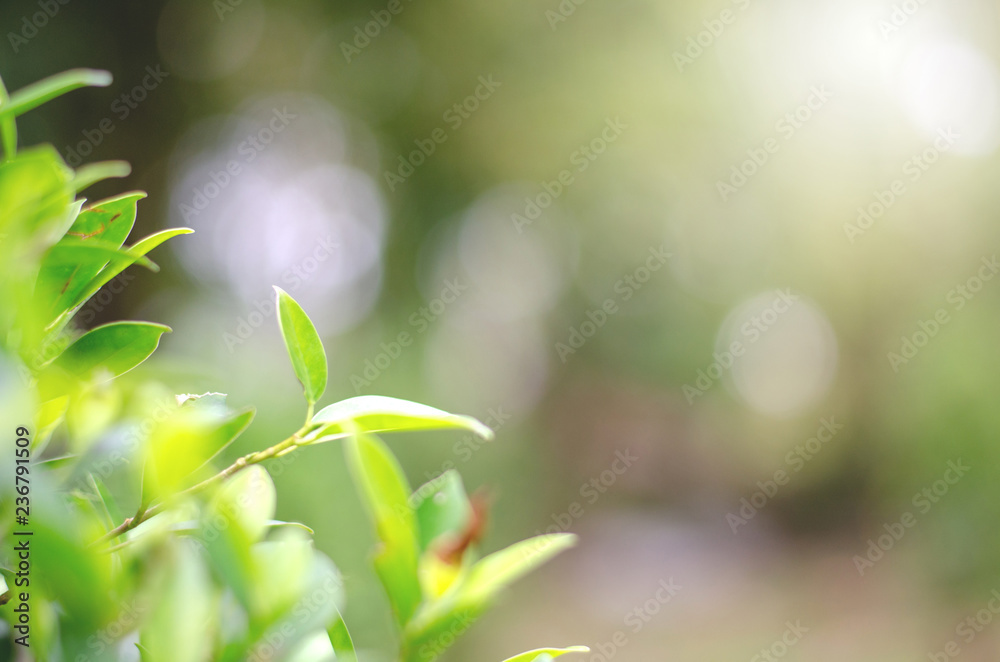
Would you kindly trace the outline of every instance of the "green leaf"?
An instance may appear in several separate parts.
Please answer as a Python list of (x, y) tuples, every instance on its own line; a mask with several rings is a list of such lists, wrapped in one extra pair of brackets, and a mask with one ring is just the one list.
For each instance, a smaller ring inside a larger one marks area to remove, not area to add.
[(76, 169), (72, 182), (73, 190), (79, 192), (100, 181), (111, 178), (125, 178), (131, 173), (131, 165), (125, 161), (116, 160), (88, 164)]
[[(241, 411), (230, 417), (216, 427), (206, 438), (203, 446), (206, 462), (212, 460), (241, 435), (249, 426), (255, 418), (256, 409), (251, 407)], [(201, 411), (207, 411), (211, 414), (217, 414), (219, 410), (208, 408)]]
[(551, 534), (539, 536), (522, 541), (485, 557), (473, 565), (466, 575), (455, 583), (441, 598), (425, 605), (408, 624), (404, 633), (404, 659), (408, 662), (427, 658), (417, 652), (430, 650), (440, 654), (454, 639), (454, 634), (465, 630), (486, 611), (501, 590), (514, 581), (575, 544), (576, 536), (572, 534)]
[(155, 497), (166, 497), (194, 483), (202, 469), (217, 455), (237, 438), (249, 426), (256, 412), (251, 408), (223, 420), (214, 412), (192, 407), (179, 407), (175, 414), (158, 423), (150, 434), (149, 442), (144, 450), (148, 453), (143, 473), (142, 494), (142, 503), (149, 503)]
[(295, 373), (304, 388), (305, 396), (311, 407), (321, 398), (326, 387), (328, 374), (327, 358), (320, 338), (312, 322), (298, 303), (280, 288), (275, 287), (277, 298), (278, 321)]
[(292, 662), (312, 662), (331, 659), (333, 650), (326, 630), (335, 619), (343, 602), (343, 581), (338, 570), (329, 558), (314, 549), (312, 543), (303, 536), (285, 532), (280, 541), (270, 541), (252, 546), (260, 573), (256, 588), (263, 599), (264, 611), (251, 618), (247, 634), (243, 639), (226, 645), (221, 655), (212, 659), (221, 662), (243, 662), (262, 658)]
[(68, 310), (60, 314), (46, 327), (50, 337), (57, 336), (80, 307), (102, 287), (127, 268), (142, 259), (147, 253), (172, 237), (195, 232), (188, 228), (177, 228), (159, 232), (145, 238), (128, 248), (119, 256), (111, 260), (106, 267), (89, 282), (82, 290)]
[(101, 502), (106, 520), (106, 525), (112, 527), (123, 520), (121, 511), (116, 501), (100, 477), (90, 473), (88, 475), (95, 491)]
[(316, 425), (304, 439), (304, 443), (317, 443), (349, 435), (353, 429), (374, 433), (404, 431), (458, 429), (470, 431), (490, 441), (494, 436), (493, 430), (471, 417), (452, 414), (429, 406), (391, 397), (379, 396), (359, 396), (330, 405), (319, 411), (311, 420)]
[(381, 546), (375, 557), (375, 569), (388, 595), (398, 625), (402, 628), (412, 617), (422, 598), (418, 575), (418, 550), (416, 517), (409, 503), (410, 490), (403, 471), (389, 449), (378, 438), (365, 434), (359, 434), (349, 438), (344, 447), (349, 468), (360, 495), (374, 524)]
[(474, 565), (461, 587), (462, 599), (489, 599), (505, 587), (562, 552), (576, 545), (577, 538), (574, 534), (557, 533), (538, 536), (519, 542), (483, 558)]
[(27, 235), (39, 229), (62, 224), (73, 200), (73, 192), (70, 182), (73, 173), (64, 163), (53, 147), (44, 145), (19, 152), (16, 158), (0, 163), (0, 233)]
[(162, 231), (146, 237), (125, 249), (108, 264), (88, 285), (82, 298), (77, 300), (76, 305), (80, 305), (101, 287), (129, 266), (136, 263), (143, 264), (144, 255), (169, 239), (179, 235), (193, 233), (194, 230), (187, 228), (176, 228)]
[[(51, 247), (46, 257), (46, 262), (74, 267), (84, 260), (100, 262), (102, 266), (111, 260), (130, 257), (126, 251), (110, 243), (95, 239), (84, 240), (68, 238)], [(143, 258), (138, 262), (152, 271), (158, 271), (158, 266), (147, 258)], [(99, 271), (100, 267), (94, 270)]]
[(337, 662), (357, 662), (357, 656), (353, 641), (345, 622), (341, 614), (338, 610), (333, 623), (329, 628), (327, 632), (333, 649), (335, 653)]
[(558, 649), (554, 648), (549, 648), (539, 649), (523, 653), (507, 659), (503, 662), (532, 662), (536, 661), (541, 662), (569, 653), (586, 653), (590, 651), (589, 647), (581, 646), (574, 646), (574, 647)]
[(178, 394), (176, 398), (179, 406), (184, 407), (200, 408), (205, 410), (222, 413), (227, 413), (226, 403), (227, 395), (223, 393), (213, 392), (207, 392), (202, 394)]
[[(94, 239), (87, 240), (71, 239), (64, 239), (52, 247), (44, 256), (36, 287), (35, 297), (46, 321), (56, 318), (70, 309), (90, 282), (109, 261), (122, 258), (127, 253), (113, 244)], [(141, 258), (140, 264), (154, 272), (159, 270), (158, 266), (147, 258)]]
[[(131, 231), (136, 217), (138, 201), (147, 195), (139, 190), (95, 203), (80, 213), (66, 233), (44, 256), (39, 273), (36, 296), (44, 307), (46, 319), (54, 319), (74, 306), (93, 279), (113, 260), (128, 260), (131, 254), (120, 250)], [(155, 264), (142, 257), (143, 265), (155, 270)]]
[(176, 544), (171, 545), (166, 559), (161, 556), (157, 575), (154, 584), (157, 590), (150, 590), (151, 607), (148, 619), (144, 619), (141, 635), (141, 644), (150, 662), (171, 662), (175, 660), (204, 660), (209, 658), (217, 618), (211, 578), (199, 553), (192, 545)]
[[(203, 523), (196, 520), (185, 520), (161, 525), (159, 520), (164, 514), (158, 514), (144, 522), (130, 531), (126, 535), (129, 541), (139, 538), (149, 532), (162, 529), (174, 533), (186, 535), (196, 534), (201, 531)], [(267, 532), (278, 531), (288, 528), (300, 530), (311, 535), (315, 533), (313, 529), (299, 522), (293, 522), (270, 519), (265, 522), (265, 528)], [(117, 522), (122, 518), (118, 518)]]
[(456, 470), (448, 470), (433, 480), (416, 490), (412, 498), (419, 528), (419, 539), (421, 552), (427, 550), (431, 543), (442, 535), (459, 532), (467, 526), (472, 515), (472, 508), (465, 491), (461, 477)]
[[(0, 118), (0, 145), (2, 145), (4, 152), (4, 160), (10, 160), (15, 156), (17, 143), (16, 124), (13, 117)], [(9, 94), (0, 76), (0, 108), (9, 103)]]
[(73, 69), (44, 79), (19, 90), (11, 95), (7, 103), (0, 105), (0, 118), (16, 117), (68, 92), (85, 86), (106, 87), (113, 81), (110, 73), (106, 71), (87, 69)]
[(171, 330), (168, 326), (144, 322), (114, 322), (93, 329), (82, 336), (66, 349), (53, 364), (82, 379), (89, 377), (95, 370), (102, 369), (108, 372), (113, 378), (132, 370), (150, 356), (157, 347), (162, 334)]
[(211, 507), (227, 522), (234, 521), (246, 532), (251, 541), (255, 542), (260, 540), (274, 515), (277, 497), (274, 484), (266, 470), (262, 466), (254, 465), (237, 474), (224, 483), (215, 496)]
[(118, 247), (122, 246), (132, 230), (136, 216), (138, 201), (147, 197), (144, 191), (134, 191), (93, 203), (83, 210), (67, 232), (68, 236), (83, 239), (98, 238)]
[(255, 569), (254, 579), (250, 587), (253, 598), (251, 617), (262, 623), (270, 623), (290, 611), (309, 586), (310, 572), (315, 552), (311, 541), (303, 532), (289, 529), (284, 531), (278, 539), (255, 543), (250, 549)]

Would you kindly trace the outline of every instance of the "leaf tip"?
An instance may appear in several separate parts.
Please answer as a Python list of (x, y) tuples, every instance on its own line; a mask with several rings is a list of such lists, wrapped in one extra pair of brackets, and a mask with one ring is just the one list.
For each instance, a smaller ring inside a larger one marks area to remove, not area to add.
[(108, 70), (102, 70), (92, 69), (90, 70), (86, 70), (89, 84), (96, 87), (108, 87), (113, 81), (113, 75)]
[(470, 418), (470, 425), (474, 433), (475, 433), (486, 441), (494, 441), (496, 437), (495, 431), (489, 426), (474, 418)]

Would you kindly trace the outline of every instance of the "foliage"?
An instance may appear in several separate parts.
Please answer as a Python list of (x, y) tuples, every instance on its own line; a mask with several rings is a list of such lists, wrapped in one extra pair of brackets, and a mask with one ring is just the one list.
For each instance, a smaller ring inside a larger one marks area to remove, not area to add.
[[(15, 117), (69, 90), (111, 82), (106, 72), (75, 70), (53, 77), (8, 96), (0, 82), (0, 137), (4, 150), (0, 180), (0, 392), (32, 414), (20, 434), (30, 439), (30, 525), (14, 520), (15, 481), (4, 473), (0, 589), (7, 628), (3, 660), (17, 648), (14, 607), (22, 591), (30, 591), (31, 651), (38, 660), (240, 661), (245, 660), (357, 660), (354, 644), (342, 616), (342, 584), (335, 564), (313, 546), (308, 526), (274, 520), (277, 495), (263, 462), (323, 442), (339, 440), (379, 542), (373, 564), (387, 594), (400, 639), (401, 661), (433, 660), (485, 611), (505, 586), (575, 542), (566, 534), (539, 536), (480, 558), (477, 547), (481, 517), (454, 471), (414, 491), (392, 452), (376, 434), (407, 431), (461, 429), (489, 438), (493, 431), (474, 419), (387, 397), (363, 396), (315, 410), (327, 386), (327, 358), (319, 335), (303, 308), (277, 287), (278, 319), (294, 372), (303, 387), (308, 410), (302, 427), (271, 447), (248, 454), (219, 471), (216, 458), (253, 422), (253, 409), (231, 410), (222, 394), (180, 395), (163, 404), (163, 387), (133, 371), (152, 355), (168, 326), (138, 321), (113, 322), (83, 332), (73, 318), (93, 295), (130, 265), (157, 269), (147, 254), (166, 240), (192, 231), (182, 228), (162, 231), (127, 246), (142, 191), (90, 203), (77, 195), (96, 181), (129, 173), (125, 163), (100, 163), (71, 170), (50, 145), (17, 151)], [(16, 587), (15, 530), (32, 529), (30, 587)], [(508, 661), (544, 660), (586, 648), (534, 650)]]

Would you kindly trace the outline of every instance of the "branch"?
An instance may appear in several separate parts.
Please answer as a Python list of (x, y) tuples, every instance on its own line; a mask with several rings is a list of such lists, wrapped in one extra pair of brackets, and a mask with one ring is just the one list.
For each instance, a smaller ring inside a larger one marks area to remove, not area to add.
[[(228, 478), (249, 466), (260, 463), (292, 449), (300, 443), (300, 436), (306, 428), (304, 427), (281, 442), (263, 451), (251, 453), (238, 459), (228, 467), (217, 474), (172, 496), (172, 498), (188, 496), (198, 493)], [(93, 547), (110, 541), (133, 529), (163, 511), (168, 506), (166, 502), (161, 501), (148, 507), (141, 506), (134, 516), (126, 519), (120, 524), (106, 533), (89, 545)], [(111, 552), (120, 549), (121, 545), (117, 545), (105, 551)]]

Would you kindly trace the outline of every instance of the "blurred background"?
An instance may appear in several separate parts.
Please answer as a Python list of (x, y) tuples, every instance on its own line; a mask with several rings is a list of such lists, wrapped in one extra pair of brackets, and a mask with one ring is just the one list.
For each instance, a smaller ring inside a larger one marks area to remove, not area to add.
[[(997, 5), (983, 0), (714, 1), (552, 0), (505, 2), (177, 0), (138, 3), (1, 0), (0, 71), (9, 89), (78, 66), (108, 69), (116, 79), (110, 88), (78, 91), (19, 121), (22, 144), (53, 143), (69, 164), (123, 158), (134, 165), (130, 178), (93, 187), (91, 198), (144, 188), (135, 237), (178, 224), (197, 230), (154, 255), (164, 269), (158, 276), (136, 269), (121, 291), (94, 298), (88, 320), (151, 319), (174, 327), (149, 370), (177, 392), (225, 391), (234, 405), (256, 404), (258, 420), (230, 451), (234, 457), (271, 444), (299, 424), (304, 409), (270, 306), (275, 283), (301, 301), (318, 325), (332, 361), (327, 401), (377, 392), (476, 416), (498, 431), (486, 445), (455, 434), (390, 437), (415, 487), (453, 466), (494, 501), (487, 551), (547, 529), (579, 532), (581, 545), (517, 588), (444, 659), (495, 660), (541, 645), (588, 644), (594, 661), (785, 659), (818, 660), (995, 660), (1000, 643), (1000, 479), (997, 334), (1000, 312), (996, 178), (1000, 125)], [(390, 659), (388, 606), (369, 566), (371, 535), (335, 444), (269, 466), (279, 488), (279, 519), (305, 521), (347, 577), (347, 620), (368, 661)]]

